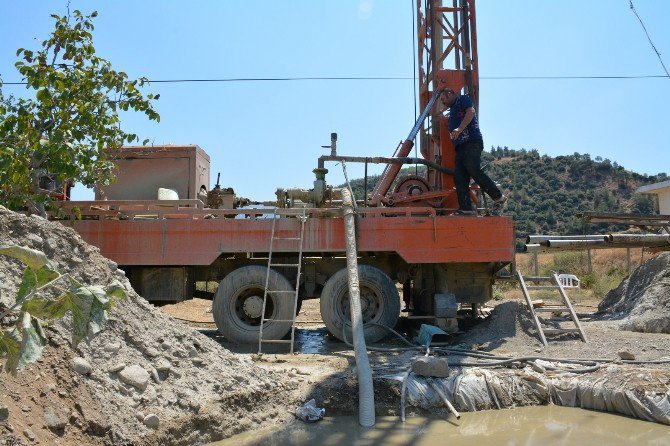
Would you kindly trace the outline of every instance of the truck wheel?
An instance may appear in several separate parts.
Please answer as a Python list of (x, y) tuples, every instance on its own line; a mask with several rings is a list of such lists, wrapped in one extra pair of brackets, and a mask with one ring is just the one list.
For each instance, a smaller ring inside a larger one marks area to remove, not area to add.
[[(259, 266), (245, 266), (235, 270), (224, 278), (219, 285), (213, 301), (213, 316), (219, 331), (226, 339), (239, 343), (258, 343), (260, 328), (262, 307), (266, 281), (267, 267)], [(279, 293), (268, 292), (265, 316), (267, 320), (263, 326), (263, 339), (280, 339), (290, 331), (294, 308), (294, 295), (289, 291), (294, 291), (293, 287), (285, 277), (270, 268), (268, 285), (268, 289)], [(276, 320), (287, 320), (290, 322), (277, 322)]]
[[(379, 269), (368, 265), (359, 265), (358, 269), (360, 285), (361, 310), (364, 324), (371, 323), (381, 324), (393, 328), (396, 324), (400, 314), (400, 300), (398, 291), (389, 277)], [(320, 310), (322, 319), (330, 333), (338, 339), (343, 340), (343, 325), (347, 325), (346, 339), (351, 343), (352, 338), (347, 271), (345, 267), (332, 276), (325, 284), (320, 301)], [(365, 326), (364, 331), (366, 342), (376, 342), (384, 338), (389, 332), (380, 326)]]

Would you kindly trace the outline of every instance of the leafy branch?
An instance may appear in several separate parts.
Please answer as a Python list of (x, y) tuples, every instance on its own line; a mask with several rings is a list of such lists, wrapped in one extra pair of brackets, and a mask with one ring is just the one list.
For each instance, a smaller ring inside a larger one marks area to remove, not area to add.
[(26, 83), (26, 89), (33, 92), (33, 98), (3, 97), (0, 79), (0, 203), (12, 209), (19, 209), (43, 215), (52, 198), (40, 185), (46, 177), (58, 186), (75, 181), (89, 187), (109, 184), (114, 177), (113, 164), (109, 159), (122, 144), (140, 140), (138, 136), (120, 129), (120, 112), (131, 111), (142, 113), (151, 120), (160, 121), (160, 117), (153, 107), (159, 95), (144, 95), (141, 90), (148, 82), (147, 78), (130, 79), (126, 73), (114, 70), (110, 62), (97, 55), (93, 43), (93, 20), (97, 15), (96, 11), (87, 16), (76, 10), (64, 16), (51, 15), (56, 24), (47, 39), (41, 42), (41, 47), (35, 50), (19, 48), (16, 53), (19, 60), (14, 64)]
[[(125, 298), (126, 294), (122, 286), (116, 283), (106, 287), (95, 285), (89, 286), (83, 285), (68, 274), (62, 274), (58, 271), (54, 262), (50, 260), (40, 251), (14, 244), (0, 245), (0, 254), (19, 259), (26, 267), (14, 303), (0, 314), (0, 320), (5, 320), (9, 316), (17, 314), (16, 323), (12, 327), (0, 329), (0, 358), (6, 358), (5, 369), (13, 373), (38, 359), (47, 343), (44, 327), (71, 314), (71, 342), (74, 348), (83, 340), (89, 339), (102, 330), (108, 319), (108, 312), (112, 307), (114, 298)], [(47, 290), (56, 291), (48, 297), (44, 296)]]

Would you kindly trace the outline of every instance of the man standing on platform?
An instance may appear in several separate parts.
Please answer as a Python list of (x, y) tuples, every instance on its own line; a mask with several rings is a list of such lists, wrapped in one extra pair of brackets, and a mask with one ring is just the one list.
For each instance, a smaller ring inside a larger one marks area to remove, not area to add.
[(481, 170), (481, 154), (483, 150), (483, 138), (479, 126), (475, 108), (472, 99), (466, 95), (458, 95), (451, 89), (444, 89), (441, 98), (443, 103), (449, 110), (448, 121), (450, 134), (456, 153), (455, 159), (454, 178), (459, 209), (456, 213), (460, 215), (477, 215), (471, 202), (469, 185), (472, 178), (493, 200), (495, 209), (501, 209), (507, 198), (487, 175)]

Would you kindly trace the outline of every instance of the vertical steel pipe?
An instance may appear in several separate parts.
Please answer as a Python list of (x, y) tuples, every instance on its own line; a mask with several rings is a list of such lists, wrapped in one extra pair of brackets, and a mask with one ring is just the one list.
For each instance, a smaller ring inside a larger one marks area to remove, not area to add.
[(357, 260), (357, 254), (355, 232), (355, 214), (351, 192), (347, 188), (343, 188), (342, 193), (345, 234), (346, 258), (347, 262), (349, 295), (354, 348), (359, 386), (359, 424), (364, 427), (372, 427), (375, 423), (375, 411), (374, 392), (371, 367), (368, 359), (364, 333), (360, 299), (360, 291)]

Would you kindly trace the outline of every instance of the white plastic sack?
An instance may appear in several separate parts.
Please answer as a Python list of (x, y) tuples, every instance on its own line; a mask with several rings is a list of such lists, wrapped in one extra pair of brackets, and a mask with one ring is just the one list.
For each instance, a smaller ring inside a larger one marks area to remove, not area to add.
[(303, 421), (308, 422), (315, 422), (320, 420), (324, 417), (325, 413), (325, 409), (316, 407), (315, 399), (311, 399), (306, 403), (304, 405), (297, 408), (295, 413), (296, 417)]

